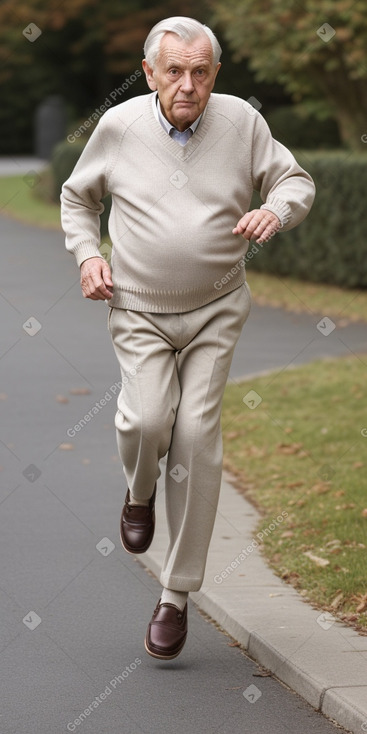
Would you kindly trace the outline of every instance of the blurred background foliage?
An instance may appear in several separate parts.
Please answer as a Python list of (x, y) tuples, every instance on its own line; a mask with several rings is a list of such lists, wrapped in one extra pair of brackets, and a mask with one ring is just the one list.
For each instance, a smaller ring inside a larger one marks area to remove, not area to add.
[[(289, 130), (290, 142), (305, 148), (336, 147), (341, 145), (354, 150), (361, 150), (361, 136), (367, 126), (367, 5), (365, 0), (191, 0), (183, 0), (153, 3), (148, 0), (14, 0), (3, 0), (0, 5), (0, 83), (2, 102), (0, 113), (0, 153), (32, 153), (34, 113), (39, 103), (49, 95), (61, 95), (67, 103), (70, 129), (103, 103), (108, 94), (141, 65), (143, 43), (152, 25), (164, 17), (175, 15), (191, 16), (210, 25), (217, 34), (223, 48), (222, 66), (215, 91), (236, 94), (244, 98), (255, 96), (262, 105), (261, 112), (286, 136)], [(337, 33), (327, 44), (317, 34), (317, 29), (327, 21)], [(142, 75), (123, 97), (146, 93), (148, 89)], [(32, 22), (43, 32), (33, 44), (22, 33)]]

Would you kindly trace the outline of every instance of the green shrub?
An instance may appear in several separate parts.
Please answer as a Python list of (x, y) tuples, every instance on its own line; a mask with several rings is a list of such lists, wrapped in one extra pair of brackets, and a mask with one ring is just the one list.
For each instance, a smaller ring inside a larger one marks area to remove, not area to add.
[[(89, 137), (86, 137), (83, 141), (71, 143), (64, 141), (55, 146), (52, 157), (51, 163), (51, 167), (53, 183), (53, 195), (54, 201), (59, 202), (60, 198), (61, 190), (63, 183), (68, 179), (78, 160)], [(111, 207), (111, 197), (107, 196), (102, 200), (105, 208), (104, 212), (100, 216), (100, 222), (101, 236), (108, 235), (108, 219)]]
[[(315, 181), (316, 189), (316, 198), (310, 213), (301, 224), (288, 232), (281, 232), (262, 247), (253, 259), (249, 261), (248, 268), (285, 276), (291, 276), (310, 281), (327, 283), (347, 287), (367, 287), (367, 229), (366, 206), (367, 176), (367, 154), (356, 155), (344, 151), (319, 153), (298, 151), (295, 155), (300, 165), (308, 171)], [(252, 201), (252, 209), (261, 203), (257, 194)]]
[(286, 147), (313, 150), (322, 148), (333, 149), (339, 147), (341, 143), (337, 125), (335, 120), (331, 119), (321, 120), (312, 115), (307, 118), (298, 114), (296, 108), (291, 106), (282, 106), (266, 114), (266, 120), (272, 132), (273, 137), (283, 143)]

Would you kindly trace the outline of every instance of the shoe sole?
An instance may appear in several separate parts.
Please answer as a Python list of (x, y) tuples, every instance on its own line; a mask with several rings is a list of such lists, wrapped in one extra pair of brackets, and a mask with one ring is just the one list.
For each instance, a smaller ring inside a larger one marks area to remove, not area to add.
[(178, 651), (171, 655), (162, 655), (155, 653), (149, 649), (146, 638), (144, 644), (146, 652), (151, 656), (157, 659), (164, 660), (171, 660), (177, 657), (181, 652), (183, 648), (186, 641), (186, 637), (183, 643)]

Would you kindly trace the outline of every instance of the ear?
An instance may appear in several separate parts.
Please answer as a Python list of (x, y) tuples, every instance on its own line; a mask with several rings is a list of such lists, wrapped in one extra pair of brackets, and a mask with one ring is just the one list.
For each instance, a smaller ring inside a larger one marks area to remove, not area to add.
[(146, 76), (147, 83), (149, 87), (152, 91), (156, 91), (157, 90), (157, 86), (154, 77), (154, 73), (153, 69), (149, 66), (145, 58), (142, 62), (142, 66)]
[(217, 75), (219, 71), (220, 67), (221, 69), (221, 64), (219, 61), (216, 67), (215, 76), (215, 80)]

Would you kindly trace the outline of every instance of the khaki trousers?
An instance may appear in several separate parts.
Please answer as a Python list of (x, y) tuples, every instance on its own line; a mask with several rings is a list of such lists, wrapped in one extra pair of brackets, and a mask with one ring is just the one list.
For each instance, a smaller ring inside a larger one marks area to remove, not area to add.
[(247, 282), (233, 291), (196, 310), (175, 314), (143, 312), (114, 308), (109, 312), (109, 327), (122, 375), (122, 388), (118, 398), (118, 408), (115, 421), (118, 447), (128, 485), (135, 499), (149, 499), (160, 474), (159, 460), (167, 454), (165, 485), (169, 543), (160, 578), (163, 587), (179, 591), (198, 591), (202, 584), (208, 550), (214, 524), (221, 482), (222, 464), (222, 439), (220, 423), (222, 399), (235, 346), (250, 310), (251, 297)]

